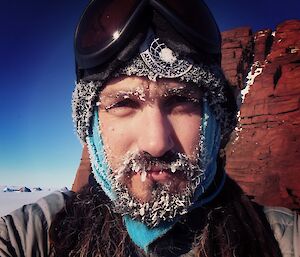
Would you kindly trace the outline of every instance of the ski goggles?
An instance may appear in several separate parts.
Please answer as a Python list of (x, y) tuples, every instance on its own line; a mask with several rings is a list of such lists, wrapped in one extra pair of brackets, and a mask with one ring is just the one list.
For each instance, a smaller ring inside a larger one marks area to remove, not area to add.
[(202, 0), (100, 0), (92, 0), (87, 7), (81, 17), (75, 33), (75, 53), (77, 69), (89, 69), (104, 64), (126, 45), (131, 37), (142, 24), (150, 24), (151, 11), (155, 10), (159, 13), (196, 49), (207, 54), (221, 55), (221, 38), (219, 29), (212, 14), (206, 5)]

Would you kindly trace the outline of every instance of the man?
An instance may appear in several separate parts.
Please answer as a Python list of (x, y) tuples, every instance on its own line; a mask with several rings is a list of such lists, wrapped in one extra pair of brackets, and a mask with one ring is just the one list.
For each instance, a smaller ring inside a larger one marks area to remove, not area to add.
[(88, 148), (92, 172), (86, 185), (77, 193), (54, 193), (32, 205), (26, 206), (3, 218), (0, 224), (0, 250), (1, 256), (213, 256), (299, 256), (297, 242), (297, 216), (288, 210), (275, 208), (264, 208), (250, 201), (236, 184), (225, 175), (222, 150), (228, 141), (230, 133), (235, 125), (235, 101), (220, 68), (220, 34), (214, 19), (204, 3), (200, 1), (96, 1), (91, 1), (81, 18), (75, 34), (75, 47), (77, 74), (77, 82), (73, 97), (73, 117), (79, 137)]

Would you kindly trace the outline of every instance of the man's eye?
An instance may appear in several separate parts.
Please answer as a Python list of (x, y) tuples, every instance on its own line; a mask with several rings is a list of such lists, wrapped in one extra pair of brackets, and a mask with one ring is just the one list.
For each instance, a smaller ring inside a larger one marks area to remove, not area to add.
[(191, 112), (199, 109), (200, 111), (200, 101), (199, 99), (187, 96), (171, 96), (166, 102), (167, 106), (168, 107), (170, 112), (177, 111), (187, 112)]
[(124, 99), (119, 101), (118, 101), (110, 105), (105, 107), (105, 110), (108, 111), (120, 111), (128, 109), (128, 110), (133, 109), (135, 109), (139, 107), (139, 103), (137, 101), (130, 99)]

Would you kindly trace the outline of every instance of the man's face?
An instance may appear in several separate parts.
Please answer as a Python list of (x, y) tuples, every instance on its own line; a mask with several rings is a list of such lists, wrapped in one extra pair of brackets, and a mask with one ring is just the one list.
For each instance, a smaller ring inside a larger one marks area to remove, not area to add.
[[(196, 86), (168, 79), (161, 80), (154, 82), (144, 78), (132, 76), (133, 77), (122, 77), (110, 80), (100, 94), (99, 117), (101, 134), (103, 139), (107, 159), (114, 176), (122, 177), (120, 183), (127, 187), (131, 195), (140, 203), (146, 203), (158, 196), (154, 193), (161, 188), (171, 194), (183, 193), (189, 182), (185, 172), (176, 172), (176, 160), (172, 168), (169, 164), (179, 156), (183, 156), (190, 161), (196, 163), (199, 150), (199, 144), (201, 116), (202, 96), (201, 92)], [(121, 169), (124, 174), (123, 166), (134, 156), (135, 161), (140, 163), (131, 163), (130, 170), (126, 169), (126, 175), (119, 173)], [(140, 167), (146, 162), (146, 167)]]
[[(135, 77), (122, 77), (110, 81), (106, 86), (101, 93), (100, 98), (101, 103), (99, 108), (100, 126), (109, 164), (112, 170), (116, 170), (124, 162), (124, 157), (136, 152), (141, 153), (147, 153), (153, 157), (162, 157), (171, 152), (184, 154), (194, 161), (198, 152), (199, 138), (199, 131), (201, 119), (201, 103), (202, 95), (200, 89), (185, 83), (181, 83), (174, 80), (161, 80), (157, 82), (152, 82), (145, 78)], [(165, 170), (160, 170), (160, 167), (152, 167), (145, 178), (141, 179), (142, 171), (133, 173), (129, 185), (131, 191), (134, 196), (141, 201), (146, 201), (150, 199), (153, 186), (157, 183), (170, 183), (174, 186), (172, 190), (180, 190), (180, 186), (186, 182), (179, 175), (171, 173)]]

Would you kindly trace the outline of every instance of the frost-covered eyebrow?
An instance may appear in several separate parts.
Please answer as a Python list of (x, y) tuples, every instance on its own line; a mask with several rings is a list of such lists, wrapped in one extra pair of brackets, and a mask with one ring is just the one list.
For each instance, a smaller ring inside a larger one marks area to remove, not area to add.
[[(133, 97), (138, 98), (141, 100), (145, 100), (147, 96), (148, 97), (152, 98), (149, 95), (150, 91), (143, 85), (139, 86), (130, 88), (111, 88), (108, 90), (104, 90), (100, 95), (100, 100), (101, 98), (112, 99), (117, 99)], [(189, 84), (173, 85), (169, 85), (164, 83), (164, 84), (157, 85), (158, 89), (158, 91), (156, 91), (155, 95), (159, 95), (162, 97), (166, 97), (174, 95), (195, 96), (200, 96), (202, 95), (201, 90), (196, 86)]]
[(100, 97), (118, 98), (125, 98), (130, 96), (143, 97), (144, 99), (145, 95), (144, 89), (140, 88), (137, 88), (135, 89), (122, 90), (118, 90), (111, 92), (112, 91), (105, 93), (101, 94)]
[(163, 95), (166, 97), (172, 95), (186, 95), (184, 96), (193, 95), (193, 96), (197, 95), (201, 96), (202, 95), (202, 91), (197, 87), (196, 86), (186, 85), (187, 86), (183, 86), (172, 88), (166, 88), (166, 89)]

